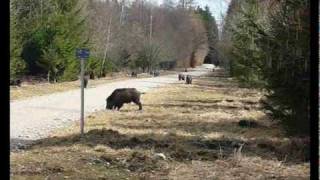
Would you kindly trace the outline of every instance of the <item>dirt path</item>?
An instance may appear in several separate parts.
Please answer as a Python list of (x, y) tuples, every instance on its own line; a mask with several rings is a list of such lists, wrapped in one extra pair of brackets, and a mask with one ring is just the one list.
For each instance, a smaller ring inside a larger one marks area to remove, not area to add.
[[(20, 147), (29, 142), (38, 139), (46, 137), (55, 129), (67, 126), (72, 122), (79, 120), (80, 112), (80, 90), (73, 90), (65, 92), (57, 93), (28, 99), (19, 101), (10, 102), (10, 142), (11, 148)], [(150, 89), (168, 84), (179, 83), (176, 74), (159, 77), (136, 79), (110, 83), (85, 90), (85, 116), (95, 111), (101, 110), (105, 108), (105, 99), (115, 88), (133, 87), (143, 92), (145, 92)], [(206, 73), (209, 69), (202, 67), (198, 67), (187, 73), (194, 76), (198, 76)]]

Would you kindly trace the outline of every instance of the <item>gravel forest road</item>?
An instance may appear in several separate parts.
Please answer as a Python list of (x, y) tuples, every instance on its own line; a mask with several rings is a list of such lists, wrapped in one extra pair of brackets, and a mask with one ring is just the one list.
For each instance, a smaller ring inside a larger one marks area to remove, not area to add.
[[(65, 127), (79, 120), (80, 116), (80, 89), (76, 90), (73, 90), (41, 96), (29, 98), (24, 100), (18, 100), (10, 103), (10, 149), (21, 149), (29, 143), (35, 140), (47, 137), (57, 128)], [(172, 75), (168, 75), (157, 77), (137, 79), (133, 79), (100, 85), (96, 87), (85, 89), (85, 116), (86, 116), (93, 112), (105, 109), (105, 99), (117, 88), (127, 88), (125, 87), (136, 88), (140, 91), (145, 92), (152, 88), (174, 83), (178, 83), (177, 74)], [(185, 72), (195, 77), (205, 74), (213, 69), (208, 68), (208, 64), (194, 68), (191, 72)]]

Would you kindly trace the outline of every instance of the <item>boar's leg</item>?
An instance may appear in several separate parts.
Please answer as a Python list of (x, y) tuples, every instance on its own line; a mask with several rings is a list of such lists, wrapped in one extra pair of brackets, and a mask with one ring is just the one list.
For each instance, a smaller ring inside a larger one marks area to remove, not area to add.
[(134, 100), (133, 102), (139, 106), (139, 110), (142, 110), (142, 105), (140, 101), (141, 100)]
[(119, 104), (117, 105), (116, 105), (118, 112), (120, 109), (123, 105), (124, 104)]
[(141, 102), (138, 103), (139, 107), (139, 110), (142, 110), (142, 106)]

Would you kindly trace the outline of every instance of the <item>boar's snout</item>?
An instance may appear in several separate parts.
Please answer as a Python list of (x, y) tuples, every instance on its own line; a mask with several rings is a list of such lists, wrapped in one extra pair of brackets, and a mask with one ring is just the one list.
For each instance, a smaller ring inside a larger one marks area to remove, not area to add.
[(112, 103), (107, 101), (106, 99), (106, 109), (112, 109)]

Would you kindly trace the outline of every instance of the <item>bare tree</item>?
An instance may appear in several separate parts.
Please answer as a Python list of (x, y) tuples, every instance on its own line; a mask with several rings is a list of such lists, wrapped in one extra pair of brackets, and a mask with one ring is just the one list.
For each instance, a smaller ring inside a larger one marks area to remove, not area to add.
[[(90, 16), (92, 21), (91, 26), (92, 32), (91, 34), (94, 48), (96, 54), (100, 54), (102, 61), (101, 67), (104, 67), (107, 59), (112, 59), (113, 63), (118, 65), (131, 64), (141, 55), (141, 52), (145, 51), (146, 46), (154, 46), (153, 50), (148, 51), (161, 58), (156, 58), (158, 63), (163, 60), (177, 61), (179, 66), (190, 67), (190, 57), (195, 55), (202, 45), (207, 43), (203, 40), (206, 39), (203, 31), (203, 24), (199, 23), (201, 21), (190, 8), (193, 1), (189, 0), (184, 1), (188, 8), (174, 7), (174, 3), (170, 3), (170, 6), (157, 6), (147, 1), (141, 0), (133, 0), (130, 4), (123, 0), (119, 3), (106, 1), (107, 2), (95, 2), (94, 9)], [(121, 54), (126, 54), (127, 58), (123, 58)]]

